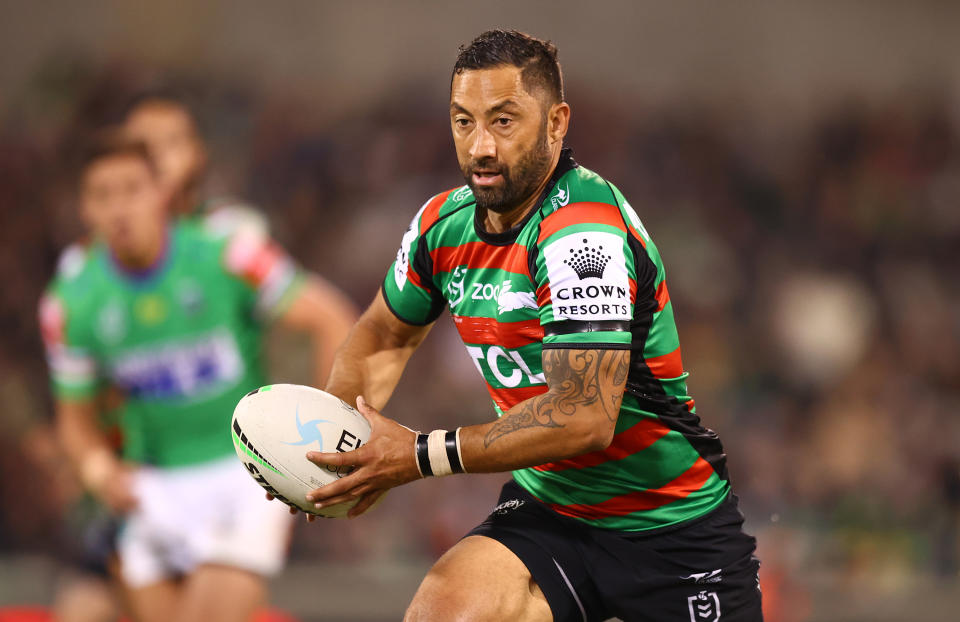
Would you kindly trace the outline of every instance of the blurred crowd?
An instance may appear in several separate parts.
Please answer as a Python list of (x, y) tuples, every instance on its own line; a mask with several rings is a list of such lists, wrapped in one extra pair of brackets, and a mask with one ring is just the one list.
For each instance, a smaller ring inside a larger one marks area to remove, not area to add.
[[(956, 578), (960, 561), (960, 132), (958, 111), (935, 92), (882, 100), (828, 100), (810, 117), (761, 122), (734, 106), (679, 102), (673, 106), (612, 98), (574, 87), (569, 97), (574, 113), (569, 143), (577, 160), (618, 184), (642, 218), (664, 256), (692, 390), (701, 418), (725, 440), (735, 489), (742, 499), (750, 530), (759, 535), (769, 581), (828, 568), (842, 580), (884, 582), (894, 590), (918, 573)], [(154, 74), (124, 60), (106, 66), (55, 56), (19, 92), (7, 93), (0, 124), (0, 552), (30, 551), (59, 555), (70, 544), (68, 507), (78, 492), (50, 432), (51, 406), (35, 311), (38, 297), (53, 273), (59, 251), (80, 234), (70, 174), (71, 155), (89, 131), (115, 121), (128, 94), (163, 80), (188, 94), (211, 148), (210, 193), (233, 195), (264, 210), (274, 236), (301, 262), (342, 287), (360, 307), (372, 299), (410, 219), (425, 199), (461, 183), (446, 119), (445, 92), (411, 85), (340, 118), (327, 118), (321, 101), (304, 101), (294, 93), (264, 92), (226, 77)], [(390, 495), (382, 508), (359, 520), (298, 527), (294, 557), (339, 560), (435, 557), (487, 514), (504, 475), (419, 482)], [(424, 429), (483, 421), (494, 414), (481, 382), (447, 319), (441, 319), (386, 411), (411, 427)], [(274, 379), (306, 381), (298, 344), (278, 333), (269, 340)], [(777, 597), (803, 599), (786, 588)]]

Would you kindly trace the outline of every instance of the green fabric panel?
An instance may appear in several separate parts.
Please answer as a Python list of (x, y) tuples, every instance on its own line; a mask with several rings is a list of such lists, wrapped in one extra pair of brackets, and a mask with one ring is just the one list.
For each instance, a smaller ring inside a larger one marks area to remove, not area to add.
[[(173, 226), (166, 258), (153, 274), (138, 279), (119, 270), (102, 244), (92, 246), (82, 270), (70, 278), (59, 278), (53, 287), (67, 310), (67, 346), (83, 348), (94, 358), (102, 381), (120, 389), (127, 398), (119, 414), (124, 440), (124, 458), (165, 467), (193, 464), (219, 458), (234, 451), (227, 431), (234, 406), (249, 390), (266, 384), (261, 349), (263, 319), (257, 311), (257, 291), (243, 279), (228, 272), (224, 260), (228, 239), (215, 236), (184, 221)], [(303, 279), (294, 276), (279, 294), (275, 314), (291, 301)]]

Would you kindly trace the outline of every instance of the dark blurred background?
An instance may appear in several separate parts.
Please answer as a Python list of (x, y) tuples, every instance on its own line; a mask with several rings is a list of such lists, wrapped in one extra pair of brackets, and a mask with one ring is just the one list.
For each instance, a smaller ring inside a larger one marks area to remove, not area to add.
[[(267, 213), (273, 234), (305, 265), (343, 287), (360, 307), (371, 301), (411, 216), (428, 196), (461, 183), (447, 121), (449, 74), (458, 46), (490, 26), (516, 27), (557, 43), (574, 117), (568, 142), (578, 160), (620, 186), (665, 255), (691, 390), (705, 424), (721, 433), (750, 530), (759, 537), (767, 622), (951, 620), (960, 604), (960, 109), (960, 4), (942, 2), (780, 3), (486, 2), (314, 2), (308, 1), (0, 2), (0, 7), (0, 604), (47, 603), (61, 571), (66, 501), (75, 491), (48, 432), (52, 413), (34, 308), (62, 248), (81, 233), (66, 165), (80, 135), (116, 118), (118, 103), (143, 86), (169, 83), (190, 94), (212, 152), (211, 189), (245, 199)], [(487, 513), (505, 476), (472, 476), (416, 483), (392, 493), (380, 508), (359, 520), (298, 525), (287, 573), (274, 583), (274, 602), (307, 620), (395, 620), (430, 563)], [(417, 429), (482, 422), (493, 415), (488, 396), (448, 320), (443, 318), (409, 369), (386, 413)], [(289, 335), (269, 339), (275, 379), (306, 382), (306, 354)]]

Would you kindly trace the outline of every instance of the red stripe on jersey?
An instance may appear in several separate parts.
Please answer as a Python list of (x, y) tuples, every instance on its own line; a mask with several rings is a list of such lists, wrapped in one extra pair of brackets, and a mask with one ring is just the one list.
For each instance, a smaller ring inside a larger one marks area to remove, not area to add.
[(454, 188), (444, 192), (431, 199), (421, 215), (419, 232), (422, 236), (429, 227), (433, 225), (439, 218), (439, 213), (440, 209), (446, 201), (450, 194), (458, 188)]
[(545, 384), (526, 387), (508, 388), (497, 389), (488, 385), (488, 389), (492, 398), (497, 405), (504, 413), (514, 406), (526, 400), (547, 392), (549, 387)]
[(542, 308), (546, 305), (551, 303), (551, 294), (549, 286), (546, 284), (542, 285), (536, 290), (536, 294), (538, 306)]
[(65, 344), (66, 331), (66, 315), (62, 304), (58, 298), (51, 294), (45, 294), (41, 299), (39, 307), (39, 322), (42, 339), (48, 347)]
[(614, 436), (611, 443), (605, 450), (588, 453), (573, 458), (534, 467), (538, 471), (558, 471), (568, 469), (579, 469), (595, 466), (611, 461), (626, 458), (645, 449), (670, 432), (669, 428), (655, 419), (646, 419)]
[(409, 281), (415, 286), (421, 289), (426, 289), (423, 284), (421, 279), (418, 273), (413, 269), (412, 262), (409, 262), (407, 268), (407, 276)]
[(245, 267), (242, 276), (252, 285), (259, 288), (265, 281), (270, 272), (274, 267), (282, 258), (282, 253), (277, 246), (270, 244), (260, 248), (256, 254)]
[(565, 206), (549, 215), (542, 221), (538, 241), (541, 243), (553, 234), (568, 226), (580, 224), (603, 224), (612, 226), (621, 230), (626, 231), (623, 219), (617, 206), (602, 203), (582, 202)]
[(643, 248), (646, 249), (646, 241), (642, 235), (640, 234), (638, 230), (631, 225), (628, 225), (628, 230), (640, 243)]
[(491, 318), (460, 316), (454, 315), (453, 319), (460, 335), (465, 344), (481, 345), (497, 345), (509, 349), (514, 349), (543, 340), (544, 331), (538, 319), (502, 323)]
[(445, 272), (452, 272), (457, 266), (466, 265), (469, 269), (492, 268), (501, 269), (510, 273), (527, 274), (527, 248), (521, 245), (493, 246), (481, 241), (473, 241), (457, 246), (438, 247), (430, 251), (434, 267), (434, 274)]
[(653, 376), (659, 379), (670, 379), (678, 377), (683, 374), (683, 368), (681, 356), (681, 349), (679, 347), (672, 352), (661, 356), (646, 358), (645, 361)]
[(666, 304), (670, 299), (669, 294), (665, 278), (656, 288), (655, 297), (657, 304), (656, 312), (662, 311)]
[(227, 245), (223, 258), (224, 264), (231, 273), (238, 276), (256, 289), (260, 287), (274, 268), (284, 257), (283, 250), (270, 240), (257, 235), (240, 233), (231, 237)]
[(677, 478), (660, 488), (634, 492), (612, 498), (606, 501), (593, 505), (573, 504), (569, 505), (549, 504), (554, 511), (567, 516), (594, 520), (616, 516), (622, 516), (636, 512), (656, 509), (670, 503), (684, 498), (703, 487), (714, 472), (710, 464), (700, 456), (690, 468)]

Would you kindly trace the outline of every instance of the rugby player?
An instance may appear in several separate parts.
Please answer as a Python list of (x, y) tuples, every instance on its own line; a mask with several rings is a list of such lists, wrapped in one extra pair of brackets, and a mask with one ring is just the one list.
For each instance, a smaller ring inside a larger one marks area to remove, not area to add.
[(168, 205), (173, 214), (200, 220), (205, 228), (218, 235), (226, 235), (241, 229), (250, 233), (268, 234), (267, 220), (261, 212), (250, 206), (230, 198), (212, 196), (205, 185), (209, 161), (208, 149), (199, 130), (197, 118), (180, 95), (170, 90), (156, 89), (139, 93), (128, 104), (123, 124), (124, 131), (131, 137), (144, 142), (157, 166), (158, 177), (168, 196)]
[[(118, 544), (121, 574), (137, 621), (246, 620), (265, 600), (265, 578), (280, 569), (290, 534), (288, 516), (267, 503), (235, 457), (228, 431), (233, 406), (246, 392), (265, 383), (260, 340), (264, 326), (273, 320), (308, 334), (316, 354), (315, 379), (325, 382), (331, 356), (355, 318), (349, 301), (334, 287), (298, 268), (285, 252), (264, 236), (241, 232), (219, 237), (186, 220), (169, 218), (164, 188), (145, 145), (113, 133), (95, 142), (84, 161), (78, 181), (82, 216), (95, 237), (79, 264), (58, 273), (40, 304), (40, 322), (48, 352), (60, 439), (84, 486), (113, 511), (126, 516)], [(121, 409), (123, 461), (117, 458), (98, 423), (98, 392), (104, 384), (120, 389), (124, 399)]]
[[(715, 433), (701, 425), (688, 391), (661, 255), (631, 205), (614, 185), (576, 163), (563, 142), (570, 119), (554, 45), (516, 31), (486, 31), (460, 51), (451, 78), (450, 119), (457, 155), (467, 185), (433, 196), (416, 214), (376, 298), (352, 330), (338, 354), (327, 390), (356, 404), (374, 428), (368, 445), (344, 454), (307, 454), (316, 465), (355, 466), (353, 473), (306, 496), (319, 507), (358, 498), (352, 517), (361, 514), (388, 489), (422, 477), (461, 473), (513, 471), (491, 516), (451, 549), (429, 570), (406, 613), (407, 621), (599, 620), (754, 621), (762, 619), (755, 540), (742, 531), (743, 518), (728, 480), (723, 449)], [(469, 354), (486, 382), (499, 418), (489, 423), (420, 434), (380, 415), (410, 356), (447, 306)]]
[[(155, 164), (158, 177), (170, 215), (193, 220), (214, 235), (231, 235), (241, 231), (246, 235), (268, 236), (269, 230), (266, 218), (259, 210), (230, 198), (209, 196), (205, 182), (209, 166), (209, 153), (199, 129), (196, 117), (181, 94), (167, 87), (139, 91), (125, 106), (122, 128), (128, 136), (145, 144)], [(78, 533), (70, 571), (58, 586), (55, 601), (55, 618), (60, 622), (102, 622), (115, 619), (119, 605), (107, 580), (115, 573), (115, 536), (118, 519), (85, 496), (69, 509), (72, 530)], [(119, 397), (115, 389), (106, 385), (101, 392), (100, 416), (106, 432), (111, 436), (113, 445), (119, 449), (119, 431), (116, 420), (120, 413), (117, 408)], [(66, 277), (75, 272), (84, 264), (91, 239), (88, 235), (64, 248), (58, 261), (58, 271)], [(324, 348), (320, 353), (325, 359), (317, 363), (327, 371), (332, 363), (332, 349)]]

